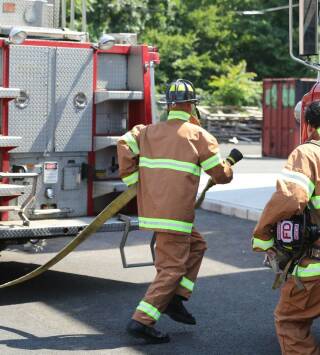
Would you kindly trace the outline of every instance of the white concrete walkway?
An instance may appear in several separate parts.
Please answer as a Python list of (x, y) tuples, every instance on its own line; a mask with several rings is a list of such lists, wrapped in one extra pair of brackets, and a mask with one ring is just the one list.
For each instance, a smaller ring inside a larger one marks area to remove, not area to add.
[[(275, 190), (276, 182), (278, 174), (272, 173), (262, 174), (264, 173), (235, 173), (233, 181), (229, 184), (225, 185), (218, 185), (213, 187), (207, 192), (206, 197), (201, 207), (205, 210), (216, 212), (227, 215), (235, 216), (241, 218), (257, 221), (265, 205)], [(208, 179), (208, 175), (202, 174), (199, 191), (202, 191), (205, 186)]]

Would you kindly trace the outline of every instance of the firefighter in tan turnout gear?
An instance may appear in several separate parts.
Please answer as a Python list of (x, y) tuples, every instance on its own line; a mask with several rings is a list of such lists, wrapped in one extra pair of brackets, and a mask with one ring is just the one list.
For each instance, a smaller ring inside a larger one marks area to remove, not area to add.
[[(267, 204), (257, 225), (254, 230), (253, 247), (255, 251), (266, 251), (271, 264), (279, 256), (282, 272), (282, 278), (285, 283), (281, 289), (280, 299), (274, 313), (276, 330), (282, 353), (286, 355), (297, 354), (303, 355), (320, 354), (320, 348), (311, 334), (310, 330), (313, 320), (320, 316), (320, 187), (320, 102), (313, 102), (306, 110), (305, 118), (307, 123), (308, 139), (306, 143), (299, 146), (292, 152), (277, 184), (277, 190)], [(276, 229), (272, 226), (277, 223)]]
[(195, 90), (191, 82), (180, 79), (168, 86), (166, 93), (166, 102), (168, 106), (168, 116), (166, 121), (146, 126), (138, 125), (119, 139), (118, 146), (118, 156), (121, 176), (127, 185), (138, 183), (138, 209), (140, 229), (156, 231), (156, 249), (155, 266), (158, 273), (138, 306), (126, 330), (133, 336), (144, 339), (153, 343), (164, 343), (170, 341), (169, 336), (155, 329), (154, 325), (163, 312), (176, 321), (188, 324), (196, 324), (195, 318), (185, 309), (182, 301), (188, 300), (192, 292), (206, 247), (206, 243), (203, 238), (194, 228), (193, 224), (195, 215), (194, 208), (200, 178), (201, 168), (212, 177), (215, 183), (229, 183), (232, 179), (233, 173), (230, 165), (221, 158), (218, 144), (215, 138), (197, 124), (198, 120), (192, 116), (193, 105), (197, 102)]

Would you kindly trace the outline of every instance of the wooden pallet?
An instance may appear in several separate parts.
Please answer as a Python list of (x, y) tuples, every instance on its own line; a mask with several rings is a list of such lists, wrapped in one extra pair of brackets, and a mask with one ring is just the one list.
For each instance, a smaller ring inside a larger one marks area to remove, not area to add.
[(261, 142), (262, 126), (262, 114), (258, 109), (247, 110), (243, 112), (238, 112), (226, 113), (221, 110), (214, 112), (209, 108), (200, 106), (199, 109), (202, 119), (202, 126), (217, 138), (219, 142), (228, 142), (232, 141), (247, 142)]

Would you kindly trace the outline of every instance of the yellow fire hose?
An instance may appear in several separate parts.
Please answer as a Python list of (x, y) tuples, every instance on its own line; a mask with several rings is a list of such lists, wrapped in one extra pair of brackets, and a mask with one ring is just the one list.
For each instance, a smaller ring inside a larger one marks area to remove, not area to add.
[[(31, 272), (18, 278), (0, 285), (0, 288), (4, 288), (20, 284), (24, 282), (32, 279), (40, 275), (56, 264), (69, 254), (93, 234), (97, 232), (104, 223), (115, 215), (135, 197), (137, 192), (137, 186), (133, 185), (114, 200), (87, 226), (69, 243), (51, 259)], [(200, 207), (201, 203), (202, 203), (206, 193), (209, 188), (215, 184), (209, 179), (208, 183), (196, 203), (196, 208)], [(212, 183), (209, 187), (210, 182)]]
[[(104, 210), (69, 243), (49, 261), (27, 274), (14, 280), (5, 283), (0, 285), (0, 289), (16, 285), (34, 278), (40, 275), (56, 264), (69, 254), (79, 245), (99, 230), (102, 225), (116, 214), (132, 200), (137, 194), (137, 185), (135, 184), (130, 187), (109, 204)], [(204, 200), (206, 193), (211, 187), (215, 185), (214, 181), (210, 177), (205, 188), (196, 202), (195, 208), (199, 208)], [(235, 152), (228, 157), (227, 160), (232, 158), (231, 166), (232, 165), (242, 159), (242, 154), (235, 149), (230, 153)], [(235, 154), (235, 158), (231, 157)]]
[(69, 254), (79, 245), (87, 239), (93, 234), (97, 232), (104, 223), (111, 218), (116, 214), (124, 207), (136, 196), (137, 190), (136, 184), (134, 185), (120, 195), (107, 206), (106, 206), (104, 210), (69, 243), (59, 252), (54, 257), (44, 264), (27, 274), (14, 280), (8, 282), (1, 285), (0, 284), (0, 288), (4, 288), (22, 283), (36, 277), (40, 275), (56, 264)]

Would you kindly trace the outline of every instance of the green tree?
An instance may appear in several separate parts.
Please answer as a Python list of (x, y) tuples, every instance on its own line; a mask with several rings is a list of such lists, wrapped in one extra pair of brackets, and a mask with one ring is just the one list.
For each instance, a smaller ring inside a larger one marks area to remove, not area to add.
[(212, 83), (212, 77), (226, 81), (231, 71), (238, 67), (238, 63), (246, 62), (248, 71), (258, 74), (254, 80), (261, 80), (266, 77), (291, 77), (310, 76), (315, 77), (314, 73), (291, 60), (288, 53), (288, 11), (284, 10), (257, 16), (243, 16), (238, 12), (245, 10), (256, 10), (288, 4), (286, 0), (248, 0), (101, 0), (90, 0), (90, 8), (88, 16), (90, 33), (94, 41), (104, 32), (138, 32), (140, 42), (157, 46), (160, 52), (161, 62), (156, 72), (156, 82), (161, 86), (168, 81), (178, 77), (184, 77), (193, 81), (196, 86), (206, 91), (218, 90)]
[(234, 106), (251, 105), (259, 105), (260, 103), (262, 91), (262, 87), (261, 83), (253, 81), (256, 77), (256, 73), (248, 72), (246, 70), (246, 61), (242, 61), (236, 65), (230, 65), (226, 74), (219, 76), (213, 76), (209, 85), (213, 90), (212, 103), (216, 105), (230, 105)]

